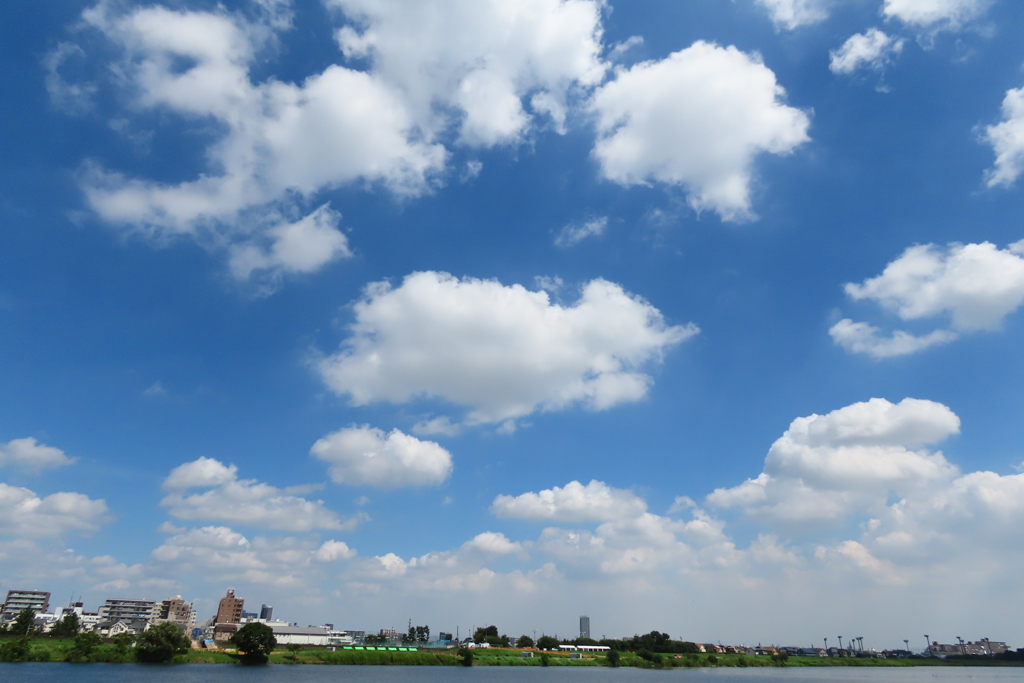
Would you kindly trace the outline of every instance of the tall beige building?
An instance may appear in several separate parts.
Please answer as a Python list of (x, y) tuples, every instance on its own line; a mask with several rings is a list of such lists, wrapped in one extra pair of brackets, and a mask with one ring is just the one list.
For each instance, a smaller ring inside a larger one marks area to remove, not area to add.
[(161, 603), (158, 617), (156, 623), (168, 622), (177, 623), (184, 629), (186, 633), (190, 634), (195, 625), (195, 614), (192, 604), (185, 602), (180, 595), (165, 600)]
[(243, 611), (244, 599), (236, 598), (233, 589), (229, 589), (225, 597), (220, 600), (217, 613), (214, 624), (229, 623), (240, 623)]

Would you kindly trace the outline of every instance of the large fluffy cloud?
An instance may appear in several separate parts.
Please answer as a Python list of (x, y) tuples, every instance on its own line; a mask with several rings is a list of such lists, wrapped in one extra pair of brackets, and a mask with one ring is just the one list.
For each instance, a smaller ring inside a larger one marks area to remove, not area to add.
[(138, 108), (172, 112), (188, 120), (215, 120), (225, 134), (207, 149), (210, 171), (180, 184), (128, 178), (91, 164), (83, 174), (83, 186), (90, 204), (102, 218), (160, 239), (179, 234), (191, 235), (212, 248), (229, 251), (234, 274), (244, 278), (255, 272), (308, 272), (349, 253), (345, 236), (338, 229), (339, 215), (323, 206), (304, 218), (296, 215), (303, 204), (289, 198), (312, 196), (321, 189), (355, 181), (378, 182), (401, 194), (424, 192), (429, 175), (443, 165), (446, 153), (441, 146), (413, 139), (414, 122), (398, 94), (366, 73), (332, 65), (298, 85), (272, 79), (254, 83), (249, 72), (269, 29), (223, 12), (177, 12), (160, 6), (140, 8), (116, 15), (103, 3), (83, 16), (123, 51), (123, 60), (118, 66)]
[(44, 536), (58, 536), (71, 531), (91, 532), (96, 530), (109, 517), (105, 501), (91, 499), (84, 494), (68, 492), (59, 492), (43, 497), (26, 488), (13, 486), (0, 482), (0, 535), (37, 537)]
[(996, 155), (995, 166), (986, 175), (986, 180), (989, 187), (1012, 185), (1024, 171), (1024, 87), (1007, 91), (1002, 104), (1002, 113), (1003, 119), (1000, 123), (986, 127), (983, 137), (992, 147)]
[(855, 301), (867, 300), (876, 302), (905, 321), (949, 315), (949, 329), (940, 329), (919, 337), (904, 331), (895, 331), (891, 337), (885, 337), (873, 326), (844, 319), (831, 328), (830, 333), (836, 343), (853, 352), (861, 352), (880, 357), (911, 353), (934, 344), (951, 341), (963, 332), (998, 328), (1002, 320), (1024, 303), (1024, 240), (1002, 250), (988, 242), (976, 244), (950, 244), (944, 249), (933, 244), (919, 245), (907, 249), (899, 258), (887, 265), (882, 274), (858, 284), (849, 282), (843, 289)]
[(69, 457), (60, 449), (38, 443), (36, 439), (30, 437), (11, 440), (5, 444), (0, 444), (0, 467), (9, 466), (28, 472), (36, 473), (44, 469), (63, 466), (73, 463), (74, 459)]
[[(321, 501), (311, 501), (270, 485), (252, 480), (238, 480), (236, 474), (237, 468), (209, 458), (201, 458), (175, 468), (164, 482), (164, 488), (170, 491), (160, 502), (177, 518), (191, 520), (213, 520), (278, 530), (307, 531), (314, 529), (336, 529), (351, 528), (358, 520), (342, 520)], [(206, 488), (203, 492), (187, 493), (191, 488)]]
[(579, 403), (598, 410), (642, 398), (653, 380), (641, 370), (647, 363), (659, 360), (666, 350), (698, 332), (695, 326), (668, 326), (656, 308), (613, 283), (597, 279), (585, 285), (578, 301), (570, 307), (551, 302), (548, 293), (487, 280), (459, 279), (443, 273), (423, 272), (407, 276), (398, 288), (384, 282), (371, 284), (354, 307), (355, 321), (341, 351), (323, 359), (318, 368), (329, 387), (360, 405), (383, 400), (400, 403), (419, 397), (435, 397), (469, 408), (468, 423), (498, 422), (521, 417), (537, 410), (558, 410)]
[[(98, 29), (121, 53), (114, 67), (134, 109), (173, 113), (187, 123), (215, 124), (222, 135), (206, 147), (207, 169), (197, 177), (181, 182), (131, 178), (89, 162), (82, 172), (82, 185), (91, 207), (105, 220), (160, 240), (187, 234), (212, 249), (227, 253), (235, 277), (277, 280), (282, 274), (310, 272), (351, 253), (337, 213), (325, 205), (308, 214), (308, 204), (319, 192), (346, 184), (380, 185), (405, 196), (427, 192), (449, 156), (440, 140), (455, 126), (462, 144), (486, 146), (516, 142), (540, 113), (562, 129), (577, 88), (587, 89), (602, 81), (607, 67), (601, 59), (601, 3), (594, 0), (533, 0), (511, 4), (488, 0), (435, 0), (413, 3), (382, 3), (363, 0), (329, 0), (336, 18), (345, 23), (335, 33), (344, 57), (367, 71), (332, 63), (300, 83), (252, 76), (276, 33), (289, 27), (289, 14), (276, 11), (248, 20), (240, 12), (176, 10), (157, 5), (121, 11), (105, 1), (82, 13), (86, 24)], [(53, 63), (82, 48), (66, 43), (53, 56)], [(59, 95), (75, 85), (62, 83)]]
[(655, 182), (685, 187), (690, 205), (697, 210), (712, 210), (728, 221), (751, 217), (750, 190), (754, 159), (761, 153), (787, 154), (808, 140), (808, 114), (781, 102), (785, 93), (771, 70), (755, 55), (701, 41), (662, 60), (644, 62), (617, 73), (614, 79), (597, 90), (592, 101), (599, 136), (593, 152), (605, 178), (627, 186)]
[(345, 428), (319, 439), (310, 450), (313, 455), (329, 464), (331, 477), (334, 482), (350, 485), (366, 485), (384, 489), (441, 484), (448, 478), (452, 469), (452, 458), (450, 453), (435, 442), (421, 440), (395, 429), (389, 433), (367, 426)]
[[(458, 112), (459, 137), (464, 144), (486, 146), (514, 142), (529, 128), (533, 113), (549, 116), (559, 128), (564, 124), (570, 87), (596, 85), (604, 76), (605, 66), (599, 57), (601, 50), (601, 2), (594, 0), (524, 0), (512, 3), (495, 0), (425, 0), (409, 3), (383, 3), (376, 0), (327, 0), (327, 5), (342, 10), (353, 22), (336, 32), (339, 45), (348, 58), (370, 58), (373, 75), (401, 92), (420, 128), (430, 136), (450, 125), (450, 111)], [(523, 103), (529, 95), (529, 110)]]
[(499, 517), (523, 519), (535, 521), (546, 520), (562, 522), (607, 521), (636, 517), (646, 511), (646, 503), (630, 491), (615, 489), (600, 481), (593, 480), (585, 486), (576, 481), (570, 482), (563, 487), (555, 487), (537, 492), (529, 492), (516, 496), (498, 495), (492, 503), (491, 511)]
[(716, 507), (738, 507), (758, 518), (802, 523), (840, 521), (853, 512), (882, 510), (892, 493), (902, 495), (928, 484), (951, 479), (959, 471), (939, 453), (919, 448), (959, 432), (960, 420), (950, 409), (940, 403), (908, 398), (897, 404), (877, 398), (820, 415), (797, 418), (769, 450), (762, 474), (736, 487), (715, 490), (706, 500)]

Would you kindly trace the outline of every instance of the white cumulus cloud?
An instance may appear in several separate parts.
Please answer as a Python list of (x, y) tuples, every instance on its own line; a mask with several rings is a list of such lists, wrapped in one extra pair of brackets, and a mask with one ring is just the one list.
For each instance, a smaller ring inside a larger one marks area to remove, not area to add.
[(957, 339), (958, 334), (945, 330), (936, 330), (924, 335), (917, 336), (901, 330), (896, 330), (887, 336), (878, 328), (863, 322), (857, 322), (845, 317), (830, 328), (829, 333), (835, 343), (853, 353), (863, 353), (879, 358), (905, 355), (919, 351), (932, 346), (949, 342)]
[(259, 246), (250, 242), (233, 247), (230, 257), (230, 269), (239, 280), (246, 280), (256, 271), (268, 271), (272, 273), (307, 273), (315, 271), (336, 258), (351, 256), (346, 236), (338, 230), (341, 216), (326, 204), (295, 222), (286, 222), (266, 230), (266, 236), (271, 242), (266, 246)]
[(69, 457), (60, 449), (38, 443), (36, 439), (30, 437), (11, 440), (5, 444), (0, 444), (0, 467), (9, 466), (31, 473), (37, 473), (44, 469), (63, 466), (73, 463), (75, 459)]
[(939, 453), (920, 448), (959, 433), (960, 419), (946, 406), (931, 401), (907, 398), (897, 404), (877, 397), (866, 402), (856, 403), (827, 414), (797, 418), (769, 450), (762, 474), (735, 487), (718, 489), (708, 495), (707, 502), (717, 507), (738, 507), (757, 518), (793, 522), (836, 522), (855, 512), (876, 511), (884, 508), (890, 493), (905, 494), (937, 482), (950, 480), (960, 472)]
[(26, 488), (13, 486), (0, 482), (0, 533), (5, 535), (34, 537), (49, 536), (58, 536), (71, 531), (92, 532), (108, 519), (108, 511), (105, 501), (91, 499), (82, 493), (60, 492), (43, 497)]
[(164, 481), (162, 486), (166, 490), (182, 490), (195, 487), (215, 487), (236, 480), (237, 476), (237, 466), (233, 465), (228, 466), (215, 459), (206, 457), (201, 457), (196, 460), (181, 465), (173, 469)]
[(418, 397), (435, 397), (469, 409), (468, 424), (504, 422), (541, 410), (559, 410), (579, 403), (596, 411), (643, 398), (653, 380), (641, 368), (660, 359), (666, 350), (699, 332), (694, 325), (668, 326), (656, 308), (611, 282), (597, 279), (586, 284), (578, 301), (570, 307), (552, 303), (546, 291), (530, 291), (520, 285), (505, 286), (496, 281), (456, 278), (445, 273), (423, 272), (408, 275), (398, 288), (384, 282), (369, 285), (362, 299), (354, 304), (355, 320), (340, 352), (324, 358), (318, 366), (326, 384), (338, 394), (347, 394), (357, 406), (380, 400), (403, 403)]
[(527, 492), (518, 496), (498, 495), (493, 502), (490, 510), (499, 517), (521, 519), (533, 521), (547, 520), (563, 522), (608, 521), (633, 518), (643, 514), (647, 508), (646, 503), (631, 491), (613, 488), (602, 482), (594, 480), (585, 485), (577, 481), (570, 482), (563, 487), (555, 487), (537, 492)]
[(318, 561), (325, 562), (333, 562), (350, 559), (355, 556), (356, 552), (343, 542), (332, 540), (328, 540), (321, 545), (315, 552), (315, 557)]
[[(358, 520), (342, 520), (321, 501), (311, 501), (270, 485), (252, 480), (238, 480), (236, 466), (227, 466), (212, 458), (201, 458), (175, 468), (164, 482), (164, 488), (172, 491), (160, 501), (175, 518), (191, 520), (214, 520), (279, 530), (298, 531), (351, 528)], [(205, 488), (209, 490), (185, 495), (188, 488)]]
[(949, 316), (949, 329), (938, 329), (922, 337), (898, 330), (887, 338), (875, 327), (844, 318), (829, 331), (836, 343), (851, 351), (866, 353), (879, 357), (911, 353), (935, 344), (951, 341), (963, 332), (997, 329), (1004, 318), (1024, 304), (1024, 242), (1017, 242), (1004, 250), (985, 242), (975, 244), (951, 244), (944, 248), (929, 244), (911, 247), (884, 269), (883, 273), (860, 284), (849, 283), (844, 286), (845, 291), (854, 301), (872, 300), (904, 321)]
[(452, 455), (436, 442), (421, 440), (395, 429), (388, 433), (365, 425), (339, 430), (318, 440), (310, 450), (313, 455), (329, 464), (331, 480), (348, 485), (366, 485), (384, 489), (443, 484), (452, 471)]
[(888, 18), (897, 18), (909, 24), (922, 28), (956, 28), (983, 15), (995, 0), (885, 0), (881, 13)]
[(602, 80), (606, 67), (600, 58), (602, 2), (595, 0), (522, 0), (512, 3), (495, 0), (420, 0), (416, 2), (385, 3), (374, 0), (327, 0), (327, 5), (342, 11), (351, 21), (336, 32), (340, 47), (348, 58), (370, 58), (372, 74), (401, 93), (420, 129), (430, 137), (452, 125), (451, 111), (457, 111), (459, 138), (465, 144), (484, 147), (515, 142), (528, 130), (535, 115), (548, 117), (558, 130), (564, 126), (571, 87), (596, 85)]
[(462, 548), (479, 550), (488, 553), (497, 555), (514, 554), (518, 554), (523, 552), (523, 547), (521, 543), (510, 541), (504, 534), (493, 532), (482, 532), (469, 541), (464, 544)]
[(837, 50), (830, 52), (830, 70), (837, 74), (850, 74), (862, 68), (881, 71), (896, 57), (902, 52), (905, 40), (890, 36), (875, 27), (865, 32), (853, 35)]
[(740, 220), (752, 217), (750, 194), (754, 160), (761, 153), (787, 154), (809, 139), (807, 133), (810, 122), (807, 113), (782, 103), (785, 92), (757, 55), (701, 41), (662, 60), (644, 62), (616, 73), (614, 79), (597, 89), (590, 106), (597, 118), (598, 139), (593, 151), (605, 178), (625, 186), (657, 182), (685, 188), (689, 204), (696, 210), (714, 210), (725, 220)]
[(1003, 119), (1000, 123), (986, 127), (983, 136), (984, 140), (991, 145), (996, 155), (995, 166), (986, 173), (986, 182), (989, 187), (1001, 186), (1008, 187), (1016, 181), (1024, 170), (1024, 87), (1007, 91), (1002, 104), (1002, 113)]
[(308, 272), (349, 253), (344, 235), (337, 228), (338, 215), (322, 207), (298, 221), (287, 217), (301, 210), (302, 201), (323, 189), (357, 181), (383, 184), (401, 195), (425, 192), (429, 175), (442, 167), (446, 156), (444, 147), (412, 139), (415, 123), (397, 93), (368, 74), (333, 65), (297, 84), (271, 79), (254, 83), (249, 71), (270, 29), (222, 12), (177, 11), (159, 6), (137, 8), (123, 14), (112, 13), (105, 3), (85, 12), (84, 18), (121, 50), (123, 59), (115, 66), (130, 88), (136, 108), (171, 112), (186, 120), (213, 119), (224, 129), (224, 136), (206, 148), (210, 171), (180, 184), (127, 177), (87, 163), (81, 179), (90, 206), (105, 220), (160, 240), (187, 234), (213, 249), (227, 249), (232, 259), (232, 271), (243, 279), (256, 271)]

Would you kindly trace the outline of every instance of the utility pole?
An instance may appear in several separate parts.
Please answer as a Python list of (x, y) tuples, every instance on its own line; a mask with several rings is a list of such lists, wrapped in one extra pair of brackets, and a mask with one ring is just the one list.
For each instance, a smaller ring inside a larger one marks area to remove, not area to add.
[(908, 653), (908, 658), (910, 654), (909, 647), (909, 639), (904, 639), (905, 646)]
[(843, 652), (842, 635), (838, 636), (839, 644), (839, 655), (841, 658)]
[(966, 656), (966, 651), (962, 637), (958, 636), (957, 635), (957, 640), (959, 641), (961, 648), (961, 653)]
[(932, 655), (931, 654), (931, 643), (930, 638), (928, 634), (923, 634), (926, 639), (926, 649), (924, 654), (928, 656)]
[(826, 655), (828, 655), (828, 646), (827, 642), (828, 640), (826, 636), (824, 639), (824, 643), (825, 647)]

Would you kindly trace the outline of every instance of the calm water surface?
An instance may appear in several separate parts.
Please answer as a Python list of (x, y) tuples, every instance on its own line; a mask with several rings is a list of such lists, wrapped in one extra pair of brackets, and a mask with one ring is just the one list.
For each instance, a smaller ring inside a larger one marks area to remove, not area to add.
[(251, 668), (232, 665), (199, 665), (165, 666), (39, 663), (0, 664), (0, 683), (64, 683), (327, 683), (332, 682), (355, 683), (648, 683), (960, 683), (1024, 683), (1024, 668), (921, 667), (909, 668), (846, 668), (732, 669), (676, 669), (661, 671), (600, 668), (480, 667), (442, 667), (277, 665)]

